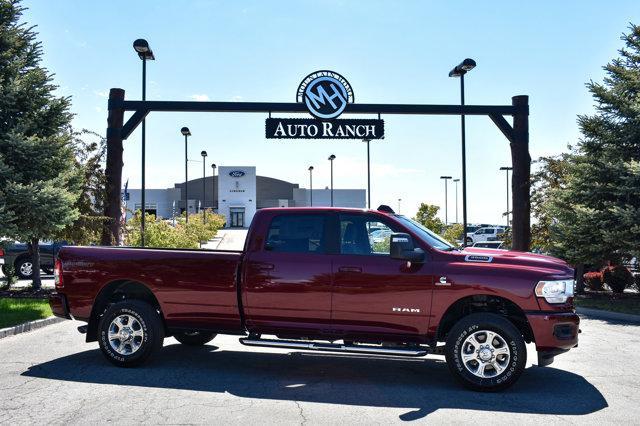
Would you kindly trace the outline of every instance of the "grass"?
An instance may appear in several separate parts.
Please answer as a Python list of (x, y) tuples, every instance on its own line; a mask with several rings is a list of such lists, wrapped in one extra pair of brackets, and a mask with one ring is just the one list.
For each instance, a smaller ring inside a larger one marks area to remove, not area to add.
[(636, 293), (626, 293), (618, 295), (613, 295), (608, 292), (589, 292), (584, 295), (577, 295), (574, 300), (575, 305), (580, 307), (603, 310), (622, 313), (640, 315), (640, 294)]
[(20, 324), (29, 321), (46, 318), (53, 315), (47, 300), (22, 298), (0, 298), (0, 328), (8, 327)]

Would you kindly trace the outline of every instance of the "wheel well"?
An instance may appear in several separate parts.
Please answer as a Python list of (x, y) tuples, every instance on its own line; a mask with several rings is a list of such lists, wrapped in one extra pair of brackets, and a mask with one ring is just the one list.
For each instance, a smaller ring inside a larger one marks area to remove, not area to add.
[(31, 257), (31, 255), (27, 253), (23, 253), (16, 257), (13, 264), (14, 268), (17, 268), (18, 263), (24, 259), (27, 258)]
[(481, 312), (488, 312), (497, 314), (506, 318), (516, 326), (522, 334), (527, 343), (534, 341), (534, 336), (525, 314), (520, 307), (513, 302), (505, 298), (489, 295), (475, 295), (460, 299), (448, 308), (446, 312), (441, 319), (437, 335), (437, 340), (442, 341), (446, 340), (446, 336), (453, 326), (462, 318), (470, 314)]
[(125, 280), (118, 280), (110, 283), (103, 287), (95, 298), (91, 314), (88, 325), (86, 342), (96, 341), (98, 337), (98, 323), (100, 318), (110, 304), (127, 299), (132, 299), (145, 301), (155, 308), (160, 314), (164, 325), (164, 319), (159, 302), (151, 290), (145, 285), (137, 281)]

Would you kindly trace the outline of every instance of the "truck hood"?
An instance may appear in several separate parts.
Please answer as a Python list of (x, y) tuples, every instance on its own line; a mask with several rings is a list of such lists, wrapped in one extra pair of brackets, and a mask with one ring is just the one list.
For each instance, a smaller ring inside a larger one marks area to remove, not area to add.
[[(528, 269), (533, 268), (542, 270), (546, 270), (550, 273), (566, 276), (573, 276), (573, 269), (563, 260), (550, 256), (526, 252), (484, 248), (467, 247), (459, 253), (465, 257), (465, 261), (485, 263), (502, 264), (506, 264), (523, 267)], [(490, 262), (486, 261), (490, 258)]]

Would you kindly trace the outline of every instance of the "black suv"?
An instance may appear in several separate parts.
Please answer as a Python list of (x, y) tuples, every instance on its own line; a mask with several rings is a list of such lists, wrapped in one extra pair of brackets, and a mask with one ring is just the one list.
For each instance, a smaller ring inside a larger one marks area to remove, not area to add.
[[(33, 260), (26, 243), (20, 243), (16, 242), (7, 244), (0, 251), (0, 255), (4, 260), (2, 267), (2, 272), (7, 276), (7, 267), (12, 264), (15, 269), (15, 274), (22, 279), (30, 279), (33, 275)], [(41, 270), (47, 274), (53, 274), (55, 259), (61, 246), (67, 245), (66, 242), (55, 242), (53, 243), (39, 243), (40, 255), (40, 260)]]

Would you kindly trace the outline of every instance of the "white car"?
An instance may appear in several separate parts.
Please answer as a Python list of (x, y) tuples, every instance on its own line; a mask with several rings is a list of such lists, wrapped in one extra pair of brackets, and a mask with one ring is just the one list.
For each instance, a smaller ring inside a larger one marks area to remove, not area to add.
[(481, 242), (473, 243), (473, 247), (483, 248), (498, 249), (502, 249), (503, 247), (504, 242), (502, 241), (485, 241)]
[(472, 245), (478, 242), (489, 241), (499, 241), (502, 239), (502, 235), (505, 231), (505, 227), (497, 227), (484, 227), (479, 229), (472, 233), (467, 233), (467, 245)]
[(389, 239), (389, 238), (392, 233), (392, 231), (388, 229), (381, 229), (379, 230), (373, 231), (369, 236), (371, 244), (372, 243), (381, 243)]

